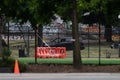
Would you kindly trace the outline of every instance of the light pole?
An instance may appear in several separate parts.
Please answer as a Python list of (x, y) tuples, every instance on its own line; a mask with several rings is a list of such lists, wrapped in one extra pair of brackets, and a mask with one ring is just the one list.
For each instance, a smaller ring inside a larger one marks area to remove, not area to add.
[[(90, 48), (89, 47), (90, 47), (89, 42), (90, 44), (89, 38), (89, 34), (90, 36), (89, 31), (90, 24), (89, 23), (87, 30), (88, 28), (87, 32), (88, 31), (87, 35), (88, 34), (88, 59), (90, 57), (89, 52), (90, 52)], [(84, 16), (89, 16), (90, 14), (90, 12), (87, 12), (82, 15)]]
[(29, 45), (30, 47), (30, 41), (29, 43), (30, 39), (29, 41), (30, 31), (30, 25), (31, 25), (29, 21), (28, 20), (26, 24), (27, 30), (27, 56), (29, 56), (30, 51), (29, 47), (30, 49)]
[(118, 16), (118, 19), (120, 19), (120, 13)]
[(8, 33), (7, 31), (8, 35), (7, 33), (8, 37), (7, 41), (8, 41), (7, 43), (8, 45), (8, 49), (9, 47), (9, 37), (10, 33), (9, 29), (10, 25), (8, 20)]
[[(100, 39), (100, 36), (101, 36), (101, 30), (100, 31), (101, 27), (100, 27), (100, 15), (98, 16), (98, 25), (99, 25), (99, 65), (101, 64), (101, 39)], [(100, 14), (100, 13), (99, 13)]]

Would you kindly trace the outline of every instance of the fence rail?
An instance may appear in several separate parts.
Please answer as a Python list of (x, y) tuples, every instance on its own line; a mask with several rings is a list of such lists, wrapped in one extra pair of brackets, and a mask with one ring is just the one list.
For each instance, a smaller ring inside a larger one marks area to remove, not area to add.
[[(84, 50), (81, 50), (81, 54), (83, 58), (100, 58), (98, 57), (105, 58), (118, 58), (120, 57), (119, 54), (120, 56), (119, 48), (114, 49), (114, 47), (112, 50), (111, 45), (113, 43), (110, 43), (106, 42), (106, 40), (104, 36), (104, 32), (97, 33), (99, 32), (97, 31), (98, 32), (92, 31), (94, 32), (81, 32), (79, 33), (82, 40), (84, 42), (85, 48)], [(38, 36), (37, 37), (39, 36), (35, 35), (35, 32), (31, 31), (33, 32), (28, 31), (30, 32), (18, 32), (14, 31), (16, 32), (3, 32), (2, 34), (2, 38), (5, 40), (12, 52), (12, 56), (18, 57), (19, 53), (19, 49), (23, 49), (25, 50), (25, 54), (29, 54), (29, 56), (34, 57), (35, 51), (35, 40), (37, 40), (38, 43), (38, 40), (34, 38), (36, 37), (34, 36)], [(65, 37), (73, 37), (71, 36), (72, 34), (71, 30), (67, 30), (69, 31), (59, 32), (43, 32), (43, 40), (47, 42), (48, 41), (50, 41), (56, 38)], [(67, 51), (67, 57), (73, 58), (72, 57), (73, 55), (72, 50), (71, 51)], [(117, 37), (117, 41), (119, 36), (118, 34), (116, 35), (118, 36), (113, 37), (115, 35), (114, 33), (112, 37), (113, 40), (116, 40), (116, 37)], [(38, 35), (38, 32), (37, 33)]]

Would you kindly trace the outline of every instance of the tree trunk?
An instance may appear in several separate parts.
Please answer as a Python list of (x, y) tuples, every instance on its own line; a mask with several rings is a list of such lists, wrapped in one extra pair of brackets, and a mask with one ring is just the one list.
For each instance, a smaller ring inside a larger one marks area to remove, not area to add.
[(77, 18), (77, 9), (76, 4), (77, 6), (77, 1), (75, 0), (73, 0), (73, 16), (72, 21), (73, 25), (72, 23), (72, 29), (73, 39), (75, 39), (75, 41), (73, 43), (74, 46), (73, 51), (73, 64), (74, 68), (79, 68), (80, 67), (82, 63), (81, 59), (81, 55), (80, 52), (81, 54), (80, 49), (79, 35), (78, 29)]
[[(20, 48), (22, 49), (26, 49), (27, 55), (28, 56), (29, 56), (29, 52), (27, 51), (28, 49), (28, 43), (27, 45), (28, 40), (27, 39), (27, 35), (23, 33), (25, 32), (22, 31), (22, 27), (24, 26), (21, 25), (19, 26), (18, 27), (18, 28), (20, 32), (21, 34), (22, 32), (23, 39), (25, 44), (25, 48), (23, 47)], [(17, 21), (17, 23), (18, 23), (18, 22)]]
[(105, 36), (106, 42), (112, 42), (112, 37), (111, 39), (112, 33), (112, 29), (111, 25), (106, 25), (105, 28)]
[[(0, 60), (2, 56), (2, 40), (1, 31), (0, 33)], [(0, 28), (1, 30), (1, 25)]]
[(3, 50), (2, 45), (2, 37), (3, 25), (3, 18), (1, 14), (0, 16), (0, 60), (2, 57), (2, 48)]

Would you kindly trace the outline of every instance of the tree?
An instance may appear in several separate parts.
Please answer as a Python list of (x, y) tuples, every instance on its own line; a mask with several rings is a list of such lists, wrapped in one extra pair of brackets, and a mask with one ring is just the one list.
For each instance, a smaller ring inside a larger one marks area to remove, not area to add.
[[(82, 9), (83, 14), (85, 12), (95, 13), (94, 14), (94, 15), (96, 19), (101, 18), (103, 18), (99, 20), (102, 22), (102, 24), (106, 25), (105, 26), (105, 37), (107, 42), (111, 42), (112, 40), (111, 41), (112, 30), (112, 26), (114, 26), (114, 25), (118, 19), (118, 14), (120, 13), (119, 9), (120, 7), (119, 3), (120, 5), (120, 0), (86, 0), (82, 1), (83, 3), (83, 5), (79, 3), (79, 9)], [(94, 20), (93, 19), (91, 23), (93, 23)], [(98, 20), (95, 21), (97, 24)]]
[[(38, 3), (37, 1), (38, 7), (35, 7), (37, 8), (32, 10), (36, 10), (39, 12), (33, 12), (37, 14), (36, 15), (38, 19), (38, 21), (40, 21), (39, 25), (40, 24), (41, 25), (42, 23), (43, 25), (45, 21), (46, 23), (46, 20), (50, 19), (51, 16), (55, 13), (61, 14), (62, 17), (63, 15), (65, 20), (70, 19), (73, 21), (73, 39), (75, 39), (73, 53), (74, 57), (73, 55), (73, 63), (74, 67), (80, 67), (81, 63), (80, 49), (79, 40), (79, 35), (77, 30), (78, 30), (76, 14), (77, 14), (77, 9), (76, 4), (77, 4), (76, 0), (71, 1), (71, 0), (66, 1), (64, 0), (59, 1), (55, 0), (49, 1), (44, 0), (42, 3), (38, 1)], [(70, 11), (74, 14), (72, 15), (68, 15), (69, 10)], [(62, 11), (63, 9), (66, 10), (65, 13), (65, 15), (63, 11)], [(45, 7), (43, 9), (39, 8), (41, 7)], [(69, 6), (72, 5), (71, 7)], [(48, 5), (49, 3), (49, 7)], [(72, 4), (73, 3), (75, 4)], [(65, 16), (66, 15), (68, 16)], [(75, 17), (72, 17), (73, 16)]]
[[(25, 22), (27, 22), (28, 18), (29, 20), (30, 15), (28, 11), (30, 10), (28, 10), (28, 6), (27, 3), (28, 5), (28, 0), (24, 1), (26, 0), (13, 0), (15, 1), (11, 0), (1, 0), (0, 3), (0, 15), (4, 15), (6, 17), (6, 21), (8, 19), (9, 20), (13, 20), (14, 19), (21, 24)], [(2, 49), (1, 45), (0, 44), (0, 49), (1, 49)], [(0, 41), (1, 43), (1, 39), (0, 37)], [(3, 27), (5, 27), (4, 25)], [(0, 50), (1, 52), (2, 50)]]
[(106, 39), (108, 42), (112, 41), (111, 37), (112, 33), (112, 26), (114, 26), (114, 25), (118, 19), (118, 16), (120, 12), (120, 7), (119, 3), (120, 5), (120, 0), (109, 0), (106, 5), (106, 14), (105, 12), (106, 18), (106, 27), (105, 31), (106, 29), (105, 37), (106, 35)]
[(44, 24), (46, 24), (50, 22), (50, 18), (52, 17), (55, 12), (54, 13), (55, 9), (55, 5), (52, 3), (55, 3), (56, 0), (49, 0), (51, 1), (45, 0), (33, 0), (30, 4), (30, 8), (29, 6), (30, 11), (33, 16), (35, 23), (34, 21), (36, 28), (37, 28), (39, 33), (38, 36), (39, 36), (38, 39), (38, 46), (42, 46), (40, 45), (44, 42), (40, 39), (42, 39), (42, 29), (43, 31), (42, 26)]
[[(73, 33), (74, 34), (73, 37), (75, 40), (74, 45), (74, 49), (73, 53), (74, 51), (73, 61), (74, 59), (73, 64), (76, 66), (74, 67), (79, 67), (79, 66), (81, 63), (79, 44), (77, 43), (79, 43), (79, 39), (77, 30), (77, 25), (76, 20), (77, 22), (76, 16), (76, 12), (77, 10), (73, 8), (76, 8), (76, 4), (77, 2), (73, 0), (74, 1), (68, 0), (69, 1), (63, 0), (60, 1), (56, 0), (31, 0), (33, 1), (25, 0), (13, 0), (15, 1), (9, 0), (5, 0), (1, 2), (2, 5), (0, 6), (1, 10), (1, 13), (5, 14), (6, 17), (11, 17), (11, 19), (17, 19), (20, 24), (21, 22), (21, 24), (29, 20), (32, 25), (33, 29), (36, 30), (38, 28), (40, 28), (40, 33), (42, 30), (42, 25), (50, 22), (50, 19), (53, 14), (61, 12), (60, 13), (64, 16), (69, 14), (69, 10), (71, 13), (73, 10), (74, 15), (73, 19), (72, 19), (72, 15), (67, 16), (65, 17), (66, 21), (69, 17), (70, 20), (71, 18), (73, 22), (73, 27), (74, 25), (73, 30), (74, 28)], [(65, 13), (66, 12), (68, 13), (63, 14), (61, 9), (64, 9)], [(40, 36), (41, 38), (42, 36), (42, 32)], [(62, 3), (62, 7), (61, 5)], [(73, 3), (75, 4), (72, 4)], [(66, 10), (68, 11), (65, 11)]]
[(77, 16), (78, 10), (77, 6), (78, 8), (78, 2), (80, 1), (74, 0), (62, 0), (58, 2), (57, 7), (58, 5), (57, 10), (57, 14), (59, 14), (62, 18), (63, 19), (66, 21), (72, 20), (72, 36), (75, 41), (73, 43), (73, 48), (74, 46), (73, 51), (73, 65), (75, 68), (79, 68), (82, 64), (80, 50), (79, 38), (80, 36), (79, 37), (78, 26), (78, 17)]

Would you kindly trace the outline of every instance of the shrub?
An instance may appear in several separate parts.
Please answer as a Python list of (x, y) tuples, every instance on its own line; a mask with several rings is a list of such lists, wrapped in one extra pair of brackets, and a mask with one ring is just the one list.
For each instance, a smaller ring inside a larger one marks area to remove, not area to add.
[[(13, 72), (14, 72), (15, 61), (16, 60), (10, 57), (11, 53), (11, 51), (8, 47), (4, 40), (2, 40), (2, 44), (3, 48), (2, 53), (2, 60), (0, 60), (0, 67), (10, 67)], [(21, 72), (25, 72), (27, 69), (27, 65), (22, 62), (19, 62), (20, 73)]]
[(19, 62), (20, 73), (21, 72), (23, 72), (27, 71), (28, 67), (28, 65), (22, 62)]
[(8, 59), (8, 58), (11, 54), (11, 52), (9, 48), (7, 47), (3, 47), (2, 54), (2, 59), (5, 59), (3, 60), (7, 59)]
[[(7, 67), (11, 68), (11, 71), (14, 72), (15, 63), (15, 59), (11, 58), (7, 58), (9, 59), (0, 60), (0, 67)], [(18, 61), (20, 72), (25, 72), (26, 71), (28, 67), (26, 63), (25, 65), (23, 62)]]

